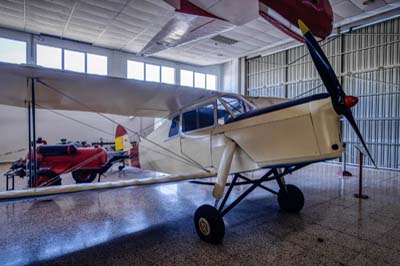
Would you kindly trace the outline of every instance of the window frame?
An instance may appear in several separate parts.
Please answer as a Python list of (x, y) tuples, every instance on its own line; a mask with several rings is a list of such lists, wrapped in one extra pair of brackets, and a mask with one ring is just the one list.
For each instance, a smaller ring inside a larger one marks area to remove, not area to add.
[[(206, 77), (205, 75), (205, 89), (213, 91), (218, 91), (218, 79), (219, 77), (217, 75), (209, 73), (205, 73)], [(215, 89), (210, 89), (208, 88), (208, 84), (207, 77), (210, 76), (214, 76), (215, 78), (215, 85), (214, 83)]]
[[(69, 71), (77, 73), (86, 74), (90, 74), (88, 73), (87, 72), (87, 52), (83, 52), (78, 50), (73, 49), (61, 48), (62, 50), (62, 70)], [(67, 69), (65, 69), (65, 51), (80, 53), (83, 53), (84, 55), (84, 68), (83, 72)]]
[[(126, 74), (126, 78), (129, 80), (135, 80), (142, 81), (146, 81), (146, 65), (145, 67), (146, 63), (144, 62), (135, 60), (127, 59), (126, 72), (127, 70)], [(129, 73), (128, 68), (129, 62), (138, 63), (144, 64), (143, 65), (143, 79), (139, 79), (131, 77), (129, 77)]]
[[(171, 128), (172, 123), (168, 130), (167, 136), (164, 141), (168, 141), (174, 138), (179, 137), (184, 137), (193, 133), (203, 130), (215, 128), (225, 126), (226, 124), (218, 124), (217, 105), (217, 100), (220, 100), (226, 110), (231, 114), (231, 110), (224, 105), (225, 103), (223, 100), (221, 101), (221, 97), (231, 97), (235, 98), (240, 101), (243, 101), (245, 105), (249, 108), (247, 112), (252, 110), (256, 108), (256, 106), (240, 95), (232, 95), (226, 94), (220, 95), (207, 100), (207, 101), (196, 104), (180, 111), (175, 113), (171, 116), (171, 120), (179, 115), (179, 133), (171, 137), (168, 136), (170, 127)], [(213, 125), (207, 127), (199, 128), (189, 131), (183, 132), (183, 113), (188, 112), (203, 106), (209, 105), (212, 104), (214, 109), (213, 116), (214, 121)]]
[[(148, 63), (143, 62), (144, 64), (144, 80), (142, 81), (151, 82), (158, 83), (162, 83), (161, 80), (162, 76), (161, 69), (162, 65), (158, 64)], [(157, 66), (159, 71), (158, 76), (158, 81), (153, 81), (147, 80), (147, 66)]]
[[(50, 45), (41, 43), (36, 43), (36, 45), (34, 45), (35, 53), (35, 65), (38, 66), (49, 69), (64, 70), (64, 48), (62, 47), (55, 46), (51, 44)], [(45, 66), (38, 64), (38, 46), (48, 47), (58, 49), (62, 50), (61, 51), (61, 64), (60, 68)], [(69, 71), (68, 69), (67, 71)]]
[[(85, 72), (83, 73), (90, 75), (107, 76), (109, 76), (109, 57), (107, 55), (95, 53), (93, 52), (87, 52), (86, 50), (85, 55)], [(88, 71), (88, 54), (96, 56), (105, 57), (106, 59), (106, 74), (90, 73)]]
[[(180, 78), (179, 83), (180, 86), (190, 87), (193, 88), (194, 86), (194, 74), (195, 72), (191, 70), (185, 69), (178, 69), (180, 70), (179, 75)], [(182, 82), (182, 71), (189, 72), (193, 73), (192, 74), (192, 84), (191, 86), (187, 85), (183, 85)]]
[[(176, 68), (171, 66), (161, 65), (160, 68), (160, 83), (172, 85), (177, 85), (176, 82)], [(173, 71), (173, 83), (165, 82), (163, 80), (163, 68), (165, 68), (172, 69)]]
[[(193, 78), (193, 87), (196, 88), (203, 89), (207, 89), (207, 75), (208, 75), (207, 73), (199, 72), (192, 72), (194, 73)], [(196, 86), (196, 74), (201, 75), (205, 76), (204, 77), (204, 81), (203, 79), (204, 85), (204, 87), (202, 87)]]
[[(203, 130), (213, 128), (217, 126), (216, 115), (216, 99), (218, 98), (215, 98), (211, 101), (207, 101), (192, 107), (181, 112), (181, 133), (180, 135), (184, 137), (186, 135)], [(189, 112), (197, 109), (204, 106), (208, 106), (206, 105), (213, 105), (213, 124), (209, 126), (205, 127), (197, 128), (196, 129), (184, 132), (183, 129), (183, 113)]]
[(28, 53), (29, 55), (28, 41), (24, 39), (19, 38), (15, 38), (3, 35), (0, 35), (0, 38), (3, 39), (7, 40), (12, 41), (20, 42), (25, 44), (25, 58), (24, 62), (20, 63), (16, 63), (8, 61), (0, 61), (1, 63), (16, 64), (16, 65), (23, 64), (28, 64)]
[[(167, 136), (164, 140), (164, 142), (180, 137), (182, 132), (182, 112), (178, 112), (180, 113), (176, 113), (170, 117), (171, 119), (170, 118), (171, 123), (168, 129)], [(179, 117), (178, 133), (172, 136), (169, 136), (169, 133), (171, 129), (174, 118), (177, 118), (175, 117)]]

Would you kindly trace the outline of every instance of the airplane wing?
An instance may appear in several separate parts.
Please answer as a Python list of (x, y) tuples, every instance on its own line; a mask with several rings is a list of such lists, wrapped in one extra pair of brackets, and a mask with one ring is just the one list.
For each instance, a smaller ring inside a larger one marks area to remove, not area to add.
[(155, 117), (164, 117), (179, 110), (184, 107), (189, 106), (201, 100), (220, 94), (220, 92), (181, 86), (111, 77), (85, 74), (61, 70), (50, 69), (29, 65), (19, 65), (4, 63), (0, 63), (0, 104), (24, 107), (26, 101), (31, 101), (31, 87), (30, 82), (31, 78), (35, 78), (35, 96), (37, 107), (65, 110), (87, 111), (132, 116)]
[(220, 19), (193, 15), (190, 14), (176, 13), (174, 17), (163, 27), (161, 31), (152, 38), (138, 54), (143, 56), (151, 55), (170, 48), (177, 47), (181, 45), (204, 39), (231, 29), (236, 26)]
[(258, 0), (250, 0), (246, 1), (240, 0), (218, 0), (214, 1), (194, 0), (164, 0), (174, 7), (176, 11), (174, 16), (145, 46), (139, 53), (141, 55), (151, 55), (170, 48), (176, 47), (216, 35), (232, 29), (237, 25), (241, 25), (258, 17)]
[(155, 177), (138, 178), (123, 180), (92, 183), (77, 184), (73, 184), (60, 186), (53, 186), (32, 188), (20, 190), (13, 190), (0, 192), (0, 199), (25, 198), (23, 197), (41, 196), (57, 194), (64, 193), (70, 193), (82, 191), (103, 189), (118, 188), (129, 186), (139, 186), (172, 182), (211, 177), (215, 176), (217, 172), (212, 172), (208, 173), (204, 173), (193, 175), (167, 175), (159, 177), (155, 176)]
[(289, 36), (299, 41), (304, 42), (297, 24), (298, 19), (303, 20), (308, 25), (315, 36), (324, 39), (332, 32), (333, 14), (329, 0), (304, 0), (300, 1), (286, 0), (277, 1), (275, 0), (204, 0), (163, 0), (175, 8), (175, 15), (145, 46), (138, 54), (145, 56), (155, 54), (164, 50), (186, 44), (203, 39), (208, 38), (232, 29), (237, 26), (243, 25), (261, 16), (269, 23)]

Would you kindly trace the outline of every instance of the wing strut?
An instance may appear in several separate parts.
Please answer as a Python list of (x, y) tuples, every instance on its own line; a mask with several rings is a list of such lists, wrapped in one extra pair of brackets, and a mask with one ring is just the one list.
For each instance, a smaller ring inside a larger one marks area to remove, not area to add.
[(226, 139), (226, 145), (222, 155), (221, 161), (218, 170), (216, 182), (213, 191), (213, 195), (214, 197), (217, 201), (222, 198), (229, 173), (230, 168), (234, 153), (236, 145), (236, 143), (229, 139)]

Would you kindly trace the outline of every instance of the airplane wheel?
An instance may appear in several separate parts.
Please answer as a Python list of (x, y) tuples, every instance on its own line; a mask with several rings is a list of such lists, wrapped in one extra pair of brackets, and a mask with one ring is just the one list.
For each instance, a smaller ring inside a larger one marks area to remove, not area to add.
[(221, 243), (225, 232), (225, 228), (223, 219), (221, 215), (217, 209), (210, 205), (201, 205), (196, 211), (194, 215), (194, 220), (195, 226), (197, 233), (202, 240), (209, 243), (216, 244)]
[(288, 184), (290, 185), (286, 185), (287, 191), (280, 189), (278, 195), (278, 202), (281, 209), (291, 213), (297, 213), (303, 208), (304, 204), (304, 197), (302, 192), (298, 187)]
[(75, 180), (77, 184), (80, 183), (90, 183), (96, 178), (97, 174), (97, 173), (90, 170), (77, 170), (72, 172), (72, 176), (74, 180)]

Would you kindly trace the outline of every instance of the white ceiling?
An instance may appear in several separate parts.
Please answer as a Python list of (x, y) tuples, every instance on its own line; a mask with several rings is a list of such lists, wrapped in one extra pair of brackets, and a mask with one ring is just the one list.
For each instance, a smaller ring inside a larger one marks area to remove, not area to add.
[[(35, 33), (43, 33), (91, 43), (98, 46), (122, 50), (135, 53), (141, 50), (145, 45), (172, 17), (174, 13), (173, 8), (161, 0), (0, 0), (0, 26)], [(208, 39), (204, 39), (190, 44), (164, 51), (155, 56), (188, 63), (203, 65), (221, 63), (233, 58), (245, 55), (258, 50), (263, 50), (291, 40), (260, 17), (253, 21), (222, 34), (239, 41), (232, 45), (225, 45)], [(335, 19), (335, 26), (339, 26), (389, 11), (400, 8), (400, 0), (330, 0), (334, 11)]]

